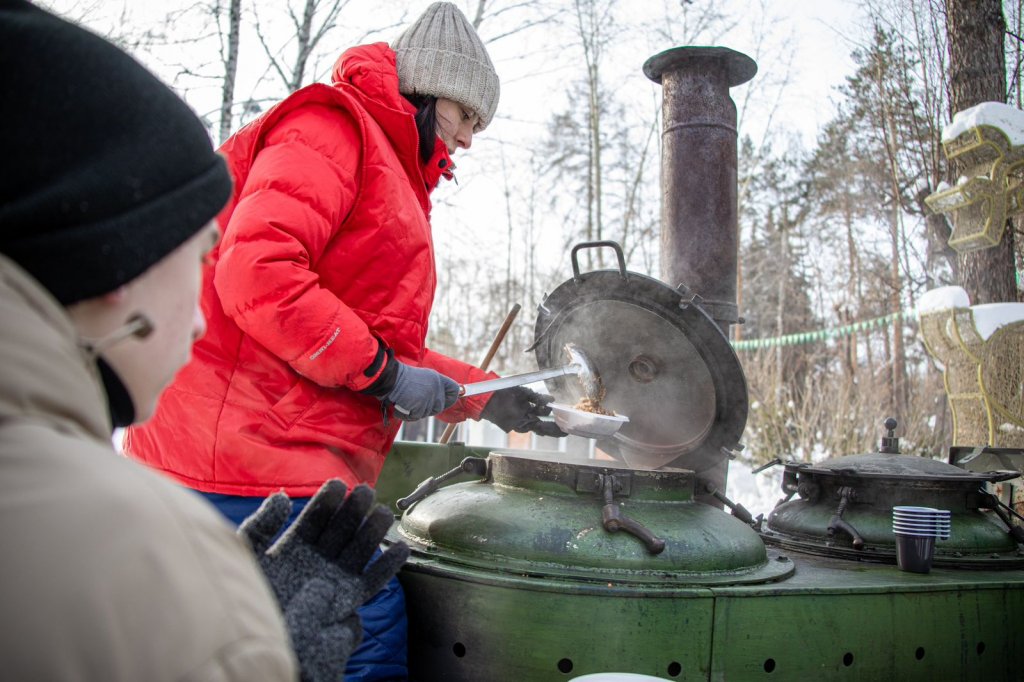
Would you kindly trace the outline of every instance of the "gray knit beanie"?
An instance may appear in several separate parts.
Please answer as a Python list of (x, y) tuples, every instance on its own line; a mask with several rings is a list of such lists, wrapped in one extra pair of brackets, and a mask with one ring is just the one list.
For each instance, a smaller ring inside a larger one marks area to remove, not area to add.
[(496, 111), (500, 90), (498, 76), (484, 46), (472, 25), (456, 6), (448, 2), (435, 2), (391, 45), (396, 54), (400, 93), (407, 95), (428, 95), (452, 100), (479, 114), (480, 119), (475, 132), (483, 130), (491, 121)]

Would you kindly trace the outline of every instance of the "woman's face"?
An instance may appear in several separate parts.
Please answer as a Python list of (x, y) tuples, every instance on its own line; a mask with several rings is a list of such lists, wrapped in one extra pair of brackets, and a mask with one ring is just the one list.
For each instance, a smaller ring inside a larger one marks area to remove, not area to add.
[(471, 110), (452, 100), (438, 97), (435, 110), (436, 116), (437, 133), (446, 145), (449, 154), (453, 154), (457, 148), (469, 149), (475, 128), (479, 122), (479, 115)]

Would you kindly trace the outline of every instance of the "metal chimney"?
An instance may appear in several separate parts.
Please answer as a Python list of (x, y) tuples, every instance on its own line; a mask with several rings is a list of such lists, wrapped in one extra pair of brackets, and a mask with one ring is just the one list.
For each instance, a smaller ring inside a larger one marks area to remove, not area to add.
[[(727, 47), (673, 47), (648, 59), (642, 68), (647, 77), (663, 86), (662, 204), (661, 223), (661, 280), (674, 287), (682, 285), (703, 299), (702, 306), (727, 337), (730, 325), (739, 322), (737, 300), (738, 225), (737, 212), (737, 113), (728, 88), (747, 82), (756, 74), (757, 65), (750, 57)], [(724, 452), (697, 452), (681, 457), (676, 464), (697, 471), (704, 489), (697, 491), (697, 500), (722, 508), (723, 502), (716, 497), (725, 491), (729, 464)]]
[(679, 47), (664, 51), (648, 59), (643, 67), (644, 75), (663, 86), (662, 211), (661, 218), (661, 279), (672, 286), (683, 285), (703, 298), (703, 307), (728, 336), (729, 325), (738, 322), (736, 282), (738, 238), (737, 205), (737, 109), (729, 94), (729, 88), (747, 82), (756, 74), (757, 65), (749, 56), (725, 47)]

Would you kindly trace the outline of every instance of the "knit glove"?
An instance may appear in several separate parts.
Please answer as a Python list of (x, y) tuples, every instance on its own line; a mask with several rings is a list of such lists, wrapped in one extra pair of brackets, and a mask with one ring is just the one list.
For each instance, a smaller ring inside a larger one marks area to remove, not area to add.
[(300, 666), (302, 681), (314, 682), (342, 680), (346, 661), (362, 639), (362, 628), (357, 609), (384, 586), (398, 571), (409, 555), (409, 547), (400, 541), (389, 548), (371, 565), (367, 565), (393, 521), (393, 516), (384, 506), (373, 504), (374, 493), (367, 485), (358, 485), (346, 499), (346, 485), (334, 478), (325, 483), (294, 522), (277, 541), (272, 541), (286, 524), (292, 505), (283, 492), (268, 497), (257, 511), (243, 522), (238, 532), (252, 543), (258, 561), (274, 591), (284, 616)]
[(361, 392), (375, 396), (386, 405), (393, 403), (395, 416), (400, 420), (413, 421), (438, 414), (451, 407), (459, 398), (459, 386), (454, 380), (431, 369), (411, 366), (389, 357), (387, 364), (377, 380), (369, 387)]
[(551, 396), (543, 395), (524, 387), (514, 387), (495, 391), (481, 413), (481, 417), (494, 423), (506, 432), (513, 431), (524, 433), (531, 431), (541, 436), (556, 437), (563, 437), (567, 435), (555, 423), (542, 420), (539, 417), (551, 414), (550, 404), (553, 400)]

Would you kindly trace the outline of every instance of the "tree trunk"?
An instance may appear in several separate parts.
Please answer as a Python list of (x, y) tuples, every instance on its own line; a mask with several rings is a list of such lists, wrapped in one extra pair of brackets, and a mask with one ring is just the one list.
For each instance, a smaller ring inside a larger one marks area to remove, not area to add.
[[(594, 172), (594, 216), (595, 238), (599, 241), (603, 239), (602, 190), (603, 171), (602, 158), (601, 121), (598, 67), (597, 63), (590, 63), (588, 67), (588, 81), (590, 96), (590, 115), (589, 120), (593, 154), (592, 161)], [(599, 250), (597, 254), (599, 268), (603, 267), (603, 250)]]
[[(1005, 66), (1004, 47), (1005, 21), (1000, 0), (946, 0), (948, 38), (950, 62), (951, 115), (984, 102), (1005, 102)], [(967, 292), (973, 304), (1012, 301), (1019, 299), (1015, 282), (1014, 233), (1012, 223), (1008, 227), (1001, 242), (994, 247), (959, 255), (960, 284)], [(958, 177), (961, 169), (954, 167), (952, 177)]]
[(296, 38), (297, 42), (297, 53), (295, 65), (292, 71), (292, 78), (288, 85), (290, 92), (294, 92), (302, 86), (305, 72), (306, 64), (313, 47), (312, 40), (312, 26), (313, 18), (317, 8), (317, 0), (307, 0), (304, 7), (302, 20), (298, 27)]
[(240, 38), (241, 0), (229, 0), (229, 23), (228, 28), (227, 51), (224, 62), (225, 70), (222, 91), (218, 137), (219, 143), (223, 143), (230, 135), (233, 121), (232, 112), (236, 79)]
[[(892, 325), (892, 338), (891, 415), (901, 422), (906, 411), (907, 399), (907, 380), (902, 318), (897, 317)], [(891, 312), (898, 313), (902, 306), (902, 281), (899, 264), (899, 205), (895, 204), (890, 215), (891, 247), (891, 270), (890, 275), (892, 279), (889, 307)]]
[[(842, 201), (842, 208), (846, 237), (849, 277), (847, 285), (847, 293), (848, 301), (853, 302), (859, 300), (858, 282), (860, 281), (856, 241), (854, 233), (854, 228), (850, 194), (844, 194)], [(844, 358), (848, 376), (853, 380), (856, 376), (858, 361), (857, 353), (858, 341), (857, 335), (855, 332), (844, 338), (845, 351)], [(843, 325), (852, 324), (855, 320), (855, 316), (850, 310), (843, 308), (841, 320)]]

